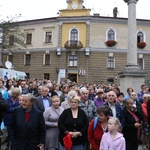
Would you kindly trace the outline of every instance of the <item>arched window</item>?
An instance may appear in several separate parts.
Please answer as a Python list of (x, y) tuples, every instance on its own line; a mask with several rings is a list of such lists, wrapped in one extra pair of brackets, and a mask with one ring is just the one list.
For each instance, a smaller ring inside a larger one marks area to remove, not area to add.
[(71, 30), (71, 34), (70, 39), (72, 41), (78, 41), (78, 31), (76, 29), (72, 29), (74, 30)]
[(144, 42), (144, 36), (142, 32), (138, 32), (137, 35), (137, 43)]
[(115, 32), (113, 30), (109, 30), (107, 34), (108, 41), (109, 40), (115, 40)]

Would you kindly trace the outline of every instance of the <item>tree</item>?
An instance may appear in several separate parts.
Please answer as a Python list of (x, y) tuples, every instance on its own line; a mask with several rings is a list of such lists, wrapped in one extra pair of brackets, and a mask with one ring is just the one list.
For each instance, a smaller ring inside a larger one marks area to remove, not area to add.
[(8, 18), (8, 21), (1, 21), (0, 24), (0, 65), (2, 68), (3, 56), (2, 58), (2, 53), (5, 51), (12, 52), (14, 50), (19, 50), (25, 48), (26, 48), (25, 41), (24, 43), (25, 39), (25, 35), (19, 28), (19, 22), (15, 21), (16, 19), (20, 17), (20, 14), (19, 16), (15, 16), (15, 17)]

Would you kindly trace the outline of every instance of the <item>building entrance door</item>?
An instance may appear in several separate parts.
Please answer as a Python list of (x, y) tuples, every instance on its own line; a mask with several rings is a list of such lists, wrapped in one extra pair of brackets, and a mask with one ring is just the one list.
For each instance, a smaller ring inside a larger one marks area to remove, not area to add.
[(70, 82), (78, 82), (78, 74), (76, 73), (68, 73), (68, 79), (72, 81)]

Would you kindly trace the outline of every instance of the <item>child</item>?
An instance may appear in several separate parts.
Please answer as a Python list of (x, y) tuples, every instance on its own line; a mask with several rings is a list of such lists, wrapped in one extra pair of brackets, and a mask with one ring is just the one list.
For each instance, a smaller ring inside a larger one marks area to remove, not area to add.
[(123, 150), (127, 149), (125, 147), (125, 140), (122, 134), (118, 132), (119, 129), (121, 125), (120, 126), (120, 122), (118, 118), (112, 117), (108, 120), (108, 131), (110, 132), (105, 133), (103, 136), (101, 141), (99, 150)]
[(124, 105), (125, 107), (124, 102), (124, 94), (121, 92), (117, 94), (118, 101), (115, 103), (120, 106), (123, 111)]

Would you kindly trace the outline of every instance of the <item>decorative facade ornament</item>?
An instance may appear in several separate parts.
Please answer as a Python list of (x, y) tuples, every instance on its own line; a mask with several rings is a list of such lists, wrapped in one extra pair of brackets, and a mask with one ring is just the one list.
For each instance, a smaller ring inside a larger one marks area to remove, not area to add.
[(57, 48), (56, 53), (59, 57), (61, 54), (61, 48)]

